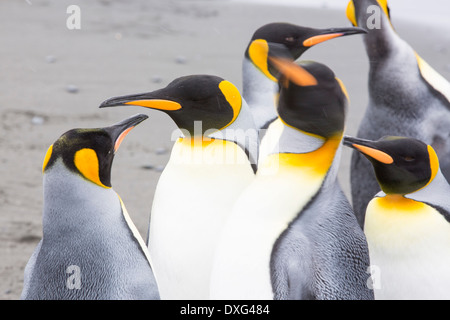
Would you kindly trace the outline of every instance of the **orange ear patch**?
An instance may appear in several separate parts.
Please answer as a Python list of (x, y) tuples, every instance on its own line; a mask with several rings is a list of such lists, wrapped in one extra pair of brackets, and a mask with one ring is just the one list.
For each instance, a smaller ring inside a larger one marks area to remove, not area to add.
[(277, 79), (269, 72), (268, 67), (268, 62), (267, 62), (269, 50), (269, 46), (266, 40), (260, 39), (252, 41), (249, 47), (248, 53), (251, 60), (263, 73), (267, 77), (273, 81), (277, 83)]
[(42, 172), (44, 172), (47, 166), (52, 154), (53, 150), (53, 143), (48, 149), (45, 156), (42, 168)]
[(74, 158), (74, 163), (76, 167), (83, 176), (88, 180), (104, 188), (111, 188), (106, 186), (101, 182), (99, 174), (99, 163), (98, 158), (96, 152), (92, 149), (88, 148), (84, 148), (76, 152)]

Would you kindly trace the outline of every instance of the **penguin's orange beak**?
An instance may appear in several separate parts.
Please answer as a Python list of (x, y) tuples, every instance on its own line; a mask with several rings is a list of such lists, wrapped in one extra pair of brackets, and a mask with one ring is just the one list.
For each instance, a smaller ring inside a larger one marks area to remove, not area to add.
[(381, 163), (386, 164), (392, 164), (394, 161), (392, 157), (388, 154), (378, 149), (371, 145), (371, 141), (350, 137), (346, 136), (344, 139), (344, 145), (356, 149), (362, 153), (372, 158)]
[(148, 118), (148, 116), (143, 114), (138, 114), (133, 116), (111, 126), (104, 129), (105, 131), (109, 133), (114, 142), (114, 153), (118, 150), (122, 142), (128, 133), (135, 127), (140, 123)]
[(361, 152), (382, 163), (387, 164), (391, 164), (394, 162), (392, 157), (386, 153), (376, 149), (356, 144), (353, 144), (353, 147), (357, 149)]
[(161, 110), (171, 111), (178, 110), (182, 108), (180, 104), (176, 102), (168, 100), (162, 100), (157, 99), (153, 100), (136, 100), (123, 103), (127, 105), (132, 105), (144, 107)]
[(286, 78), (292, 82), (300, 86), (314, 86), (318, 84), (317, 79), (304, 69), (298, 65), (289, 60), (285, 58), (273, 57), (269, 57), (269, 60), (273, 67)]
[(168, 111), (173, 111), (181, 109), (183, 107), (179, 103), (171, 100), (154, 97), (149, 94), (135, 94), (131, 95), (128, 95), (111, 98), (101, 103), (100, 108), (120, 106), (127, 105), (131, 105), (150, 108), (159, 110)]
[(319, 30), (320, 33), (315, 35), (308, 38), (303, 41), (303, 47), (311, 47), (320, 43), (336, 38), (349, 35), (360, 34), (367, 33), (367, 31), (361, 28), (355, 27), (349, 28), (339, 28), (323, 29)]
[(307, 47), (311, 47), (315, 45), (332, 39), (343, 36), (343, 34), (341, 33), (336, 33), (334, 34), (320, 35), (314, 36), (305, 40), (303, 43), (303, 46)]

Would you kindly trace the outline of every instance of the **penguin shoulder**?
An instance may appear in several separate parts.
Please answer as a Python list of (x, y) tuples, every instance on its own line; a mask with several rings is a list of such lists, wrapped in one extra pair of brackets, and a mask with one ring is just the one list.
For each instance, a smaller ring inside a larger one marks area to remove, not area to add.
[(416, 57), (420, 73), (426, 82), (445, 97), (446, 101), (450, 103), (450, 82), (439, 73), (432, 67), (420, 56), (416, 52)]

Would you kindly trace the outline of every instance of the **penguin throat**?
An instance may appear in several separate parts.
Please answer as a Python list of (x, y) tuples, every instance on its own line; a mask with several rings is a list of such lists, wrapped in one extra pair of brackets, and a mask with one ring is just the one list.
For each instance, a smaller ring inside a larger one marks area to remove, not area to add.
[(313, 178), (324, 178), (332, 165), (336, 153), (341, 143), (342, 135), (328, 139), (319, 149), (306, 153), (280, 153), (269, 155), (266, 161), (262, 165), (261, 169), (264, 173), (264, 168), (272, 168), (276, 167), (280, 168), (286, 168), (290, 170), (294, 169), (298, 169), (309, 175)]
[(234, 142), (220, 139), (212, 139), (208, 138), (202, 139), (200, 137), (195, 139), (187, 138), (179, 138), (173, 147), (171, 155), (170, 162), (175, 165), (186, 165), (190, 166), (197, 165), (206, 166), (204, 165), (213, 166), (237, 165), (249, 166), (249, 158), (243, 149)]
[(396, 194), (388, 194), (384, 197), (382, 197), (377, 200), (379, 205), (384, 207), (386, 209), (392, 209), (396, 208), (398, 210), (410, 211), (412, 209), (420, 209), (423, 205), (423, 204), (414, 200), (406, 198), (402, 195)]

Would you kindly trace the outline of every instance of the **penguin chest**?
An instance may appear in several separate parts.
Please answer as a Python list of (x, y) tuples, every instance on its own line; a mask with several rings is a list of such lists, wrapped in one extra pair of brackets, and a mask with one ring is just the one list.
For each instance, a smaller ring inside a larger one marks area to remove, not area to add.
[(228, 215), (238, 196), (242, 191), (255, 177), (245, 153), (234, 143), (216, 140), (207, 145), (191, 147), (179, 141), (175, 146), (168, 164), (160, 178), (154, 198), (151, 216), (149, 239), (149, 247), (154, 266), (154, 270), (159, 282), (161, 297), (165, 299), (206, 299), (209, 292), (209, 279), (212, 257), (218, 237)]
[(448, 288), (450, 284), (450, 277), (448, 273), (448, 267), (450, 263), (450, 225), (438, 211), (426, 204), (401, 197), (388, 196), (381, 198), (375, 198), (369, 204), (366, 215), (365, 230), (369, 247), (370, 258), (374, 277), (375, 295), (377, 299), (449, 299), (450, 295)]
[[(213, 299), (274, 299), (271, 277), (271, 259), (276, 241), (320, 189), (323, 180), (323, 176), (312, 174), (310, 170), (287, 165), (282, 160), (259, 171), (256, 179), (245, 191), (239, 199), (225, 228), (217, 252), (212, 279), (211, 294)], [(281, 160), (277, 157), (269, 157), (274, 161)]]

